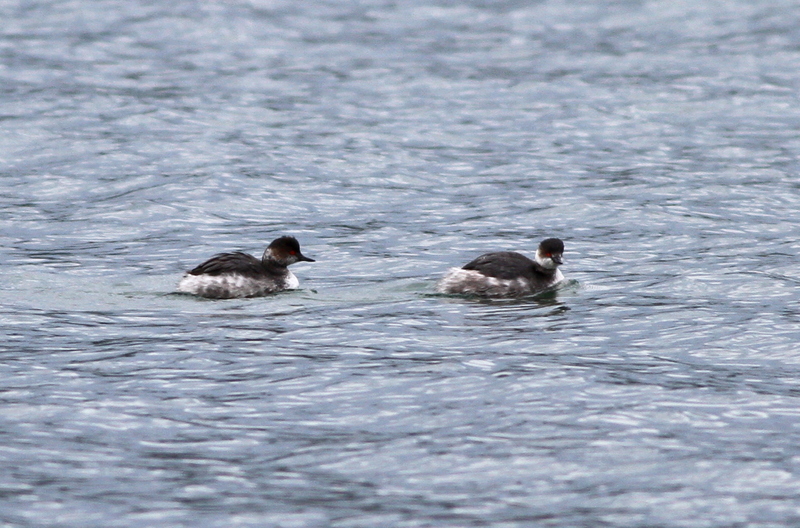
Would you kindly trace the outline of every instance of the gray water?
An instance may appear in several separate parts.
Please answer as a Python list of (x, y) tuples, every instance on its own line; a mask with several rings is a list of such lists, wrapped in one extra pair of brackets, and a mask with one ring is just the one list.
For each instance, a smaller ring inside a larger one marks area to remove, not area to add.
[[(788, 1), (482, 1), (61, 1), (0, 2), (0, 157), (1, 193), (0, 527), (419, 527), (430, 526), (699, 527), (787, 526), (800, 524), (800, 309), (798, 302), (800, 3)], [(440, 274), (489, 250), (515, 250), (531, 255), (543, 237), (564, 239), (566, 285), (550, 295), (525, 300), (481, 301), (432, 295)], [(212, 301), (172, 293), (183, 272), (220, 250), (259, 253), (280, 234), (293, 234), (314, 262), (294, 265), (302, 289), (266, 298)]]

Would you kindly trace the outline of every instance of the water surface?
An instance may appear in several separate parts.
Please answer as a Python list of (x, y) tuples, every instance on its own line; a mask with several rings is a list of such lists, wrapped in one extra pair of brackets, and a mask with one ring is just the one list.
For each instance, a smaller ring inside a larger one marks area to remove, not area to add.
[[(2, 353), (0, 357), (0, 525), (42, 527), (186, 526), (196, 527), (553, 526), (785, 526), (800, 523), (800, 375), (797, 253), (800, 53), (800, 8), (792, 2), (380, 2), (25, 2), (0, 5), (0, 175)], [(244, 250), (256, 254), (281, 233), (295, 235), (314, 262), (294, 265), (302, 289), (267, 298), (212, 301), (172, 293), (182, 273), (218, 251)], [(565, 287), (536, 299), (485, 301), (431, 295), (442, 272), (493, 249), (533, 253), (541, 238), (565, 239)]]

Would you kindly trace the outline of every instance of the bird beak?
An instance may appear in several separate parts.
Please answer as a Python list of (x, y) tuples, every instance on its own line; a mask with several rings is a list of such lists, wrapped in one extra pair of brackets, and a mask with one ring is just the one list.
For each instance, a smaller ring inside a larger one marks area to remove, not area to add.
[(315, 262), (315, 260), (307, 257), (301, 254), (298, 254), (298, 261), (304, 261), (311, 262)]
[(550, 258), (558, 265), (559, 265), (563, 264), (562, 255), (558, 254), (552, 254)]

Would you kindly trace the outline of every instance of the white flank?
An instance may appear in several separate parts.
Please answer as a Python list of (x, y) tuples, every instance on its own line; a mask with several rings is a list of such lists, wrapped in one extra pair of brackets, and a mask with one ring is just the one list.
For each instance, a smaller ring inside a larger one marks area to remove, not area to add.
[(557, 269), (552, 279), (546, 284), (538, 284), (534, 287), (529, 281), (523, 278), (509, 279), (501, 279), (494, 277), (488, 277), (475, 270), (465, 270), (461, 268), (450, 268), (434, 288), (437, 293), (450, 294), (468, 294), (494, 297), (527, 295), (551, 287), (564, 280), (564, 275)]
[[(271, 281), (260, 281), (237, 274), (229, 274), (216, 276), (204, 275), (193, 275), (187, 274), (182, 278), (177, 287), (178, 291), (207, 297), (222, 298), (247, 297), (263, 295), (284, 289)], [(293, 276), (288, 278), (289, 284), (298, 284), (297, 278)]]
[(292, 272), (287, 270), (289, 275), (285, 279), (285, 289), (295, 289), (299, 288), (299, 280)]

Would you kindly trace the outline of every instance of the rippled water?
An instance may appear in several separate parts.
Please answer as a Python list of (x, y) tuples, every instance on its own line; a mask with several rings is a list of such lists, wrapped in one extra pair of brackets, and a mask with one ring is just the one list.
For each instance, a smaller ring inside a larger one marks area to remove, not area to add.
[[(374, 527), (379, 526), (786, 526), (800, 523), (800, 314), (798, 307), (800, 5), (786, 1), (652, 2), (470, 1), (406, 2), (163, 2), (79, 1), (0, 3), (0, 230), (2, 346), (0, 377), (0, 526)], [(520, 301), (478, 301), (432, 295), (433, 283), (446, 270), (489, 250), (512, 249), (530, 254), (547, 235), (565, 239), (567, 284), (552, 295)], [(279, 234), (294, 234), (314, 262), (293, 267), (303, 289), (260, 299), (212, 301), (172, 294), (182, 273), (214, 253), (239, 249), (258, 254)]]

